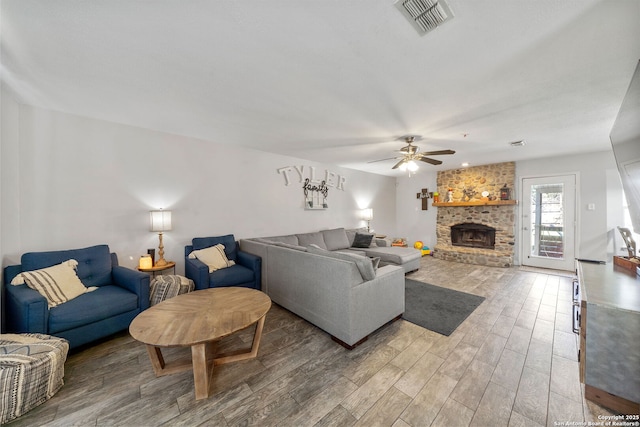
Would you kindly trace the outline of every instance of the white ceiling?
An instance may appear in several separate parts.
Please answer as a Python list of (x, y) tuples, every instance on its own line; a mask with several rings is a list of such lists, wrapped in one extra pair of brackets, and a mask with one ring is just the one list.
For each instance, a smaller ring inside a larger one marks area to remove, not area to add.
[[(418, 34), (390, 0), (147, 1), (0, 0), (2, 80), (23, 103), (90, 117), (267, 151), (391, 176), (394, 160), (368, 164), (372, 160), (394, 156), (403, 143), (394, 139), (409, 133), (424, 136), (417, 144), (423, 151), (454, 149), (456, 155), (439, 157), (443, 166), (421, 165), (421, 170), (456, 169), (465, 161), (472, 165), (609, 149), (609, 132), (640, 56), (640, 0), (447, 0), (456, 17), (423, 37)], [(513, 149), (508, 142), (525, 139), (526, 146)]]

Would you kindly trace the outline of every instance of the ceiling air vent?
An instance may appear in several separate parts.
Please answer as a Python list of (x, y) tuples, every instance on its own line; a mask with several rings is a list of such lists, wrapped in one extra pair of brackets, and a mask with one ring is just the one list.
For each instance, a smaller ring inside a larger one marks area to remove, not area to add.
[(414, 27), (421, 36), (438, 27), (443, 23), (451, 19), (454, 15), (447, 3), (443, 0), (400, 0), (395, 3), (398, 8)]

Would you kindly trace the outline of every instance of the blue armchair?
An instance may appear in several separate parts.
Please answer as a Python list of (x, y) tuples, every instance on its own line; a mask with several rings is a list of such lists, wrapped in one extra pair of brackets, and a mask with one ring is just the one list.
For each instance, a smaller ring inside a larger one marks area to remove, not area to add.
[[(4, 286), (6, 298), (6, 323), (8, 332), (21, 333), (25, 332), (42, 333), (68, 339), (71, 349), (126, 329), (137, 314), (149, 307), (149, 275), (144, 273), (119, 266), (116, 253), (110, 253), (108, 245), (98, 245), (87, 248), (70, 250), (24, 253), (21, 258), (21, 265), (8, 266), (4, 270)], [(82, 283), (87, 287), (96, 286), (97, 290), (85, 293), (64, 303), (49, 309), (47, 301), (41, 294), (24, 284), (16, 286), (10, 284), (11, 280), (21, 272), (36, 270), (59, 264), (72, 258), (78, 262), (77, 274)]]
[[(192, 239), (192, 245), (185, 246), (185, 277), (194, 280), (196, 290), (218, 287), (237, 286), (260, 289), (261, 285), (261, 258), (239, 250), (238, 244), (232, 234), (222, 236), (199, 238)], [(209, 273), (208, 267), (201, 260), (189, 258), (189, 254), (193, 251), (207, 248), (221, 243), (225, 248), (225, 254), (228, 259), (234, 261), (235, 265)]]

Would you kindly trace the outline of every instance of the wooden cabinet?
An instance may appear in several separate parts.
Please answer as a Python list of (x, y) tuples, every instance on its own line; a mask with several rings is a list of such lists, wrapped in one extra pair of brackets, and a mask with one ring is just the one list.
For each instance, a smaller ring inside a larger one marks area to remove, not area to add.
[(579, 355), (580, 379), (585, 385), (585, 398), (624, 414), (640, 414), (640, 278), (610, 263), (605, 265), (578, 262), (577, 268), (580, 291), (580, 350)]

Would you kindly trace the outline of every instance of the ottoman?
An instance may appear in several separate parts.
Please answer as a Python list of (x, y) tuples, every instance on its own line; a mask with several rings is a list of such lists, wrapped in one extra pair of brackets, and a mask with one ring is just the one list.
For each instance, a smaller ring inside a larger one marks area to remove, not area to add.
[(0, 425), (20, 416), (52, 397), (63, 386), (64, 366), (70, 345), (66, 340), (48, 335), (32, 333), (23, 334), (0, 334)]
[(177, 275), (161, 275), (153, 278), (150, 283), (150, 307), (169, 298), (171, 298), (181, 294), (193, 291), (195, 287), (193, 280)]

